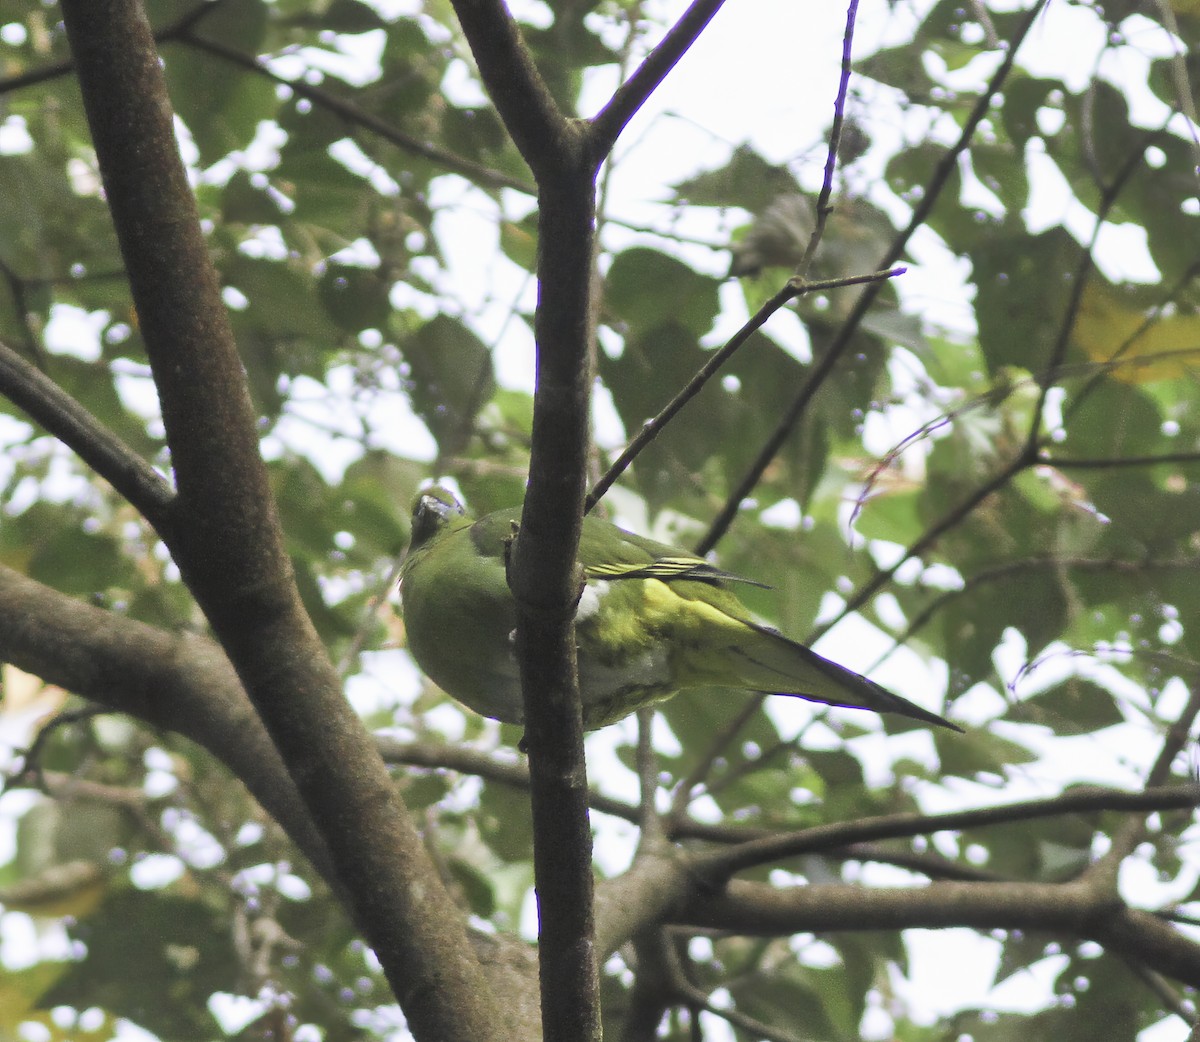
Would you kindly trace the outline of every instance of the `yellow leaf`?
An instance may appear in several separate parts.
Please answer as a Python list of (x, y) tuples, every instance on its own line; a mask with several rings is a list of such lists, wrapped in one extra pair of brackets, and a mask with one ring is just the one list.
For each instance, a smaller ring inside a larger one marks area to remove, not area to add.
[(1153, 311), (1136, 306), (1112, 287), (1094, 279), (1084, 288), (1073, 334), (1074, 343), (1092, 360), (1110, 369), (1114, 377), (1129, 383), (1138, 383), (1177, 378), (1194, 371), (1200, 364), (1200, 315), (1156, 315)]

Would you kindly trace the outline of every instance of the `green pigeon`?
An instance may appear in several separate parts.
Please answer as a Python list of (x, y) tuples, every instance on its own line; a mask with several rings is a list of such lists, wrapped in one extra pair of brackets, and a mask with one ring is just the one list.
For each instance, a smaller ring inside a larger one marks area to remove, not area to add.
[[(574, 615), (584, 728), (596, 729), (692, 686), (718, 686), (799, 697), (817, 702), (894, 714), (959, 730), (955, 725), (818, 654), (755, 619), (729, 587), (737, 582), (761, 585), (719, 569), (688, 551), (632, 534), (590, 515), (584, 519), (578, 555), (586, 580)], [(401, 569), (401, 593), (409, 650), (425, 673), (449, 694), (481, 715), (514, 724), (523, 723), (523, 704), (515, 646), (516, 606), (506, 578), (505, 551), (520, 519), (519, 505), (472, 521), (452, 494), (435, 486), (419, 496), (414, 508), (411, 546)]]

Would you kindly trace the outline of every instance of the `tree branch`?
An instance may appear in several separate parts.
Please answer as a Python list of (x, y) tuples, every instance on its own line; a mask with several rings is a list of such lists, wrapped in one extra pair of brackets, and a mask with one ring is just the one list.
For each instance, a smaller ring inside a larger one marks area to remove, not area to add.
[(439, 146), (419, 139), (408, 134), (328, 90), (279, 75), (254, 56), (247, 54), (218, 41), (207, 39), (193, 31), (178, 31), (161, 38), (175, 40), (271, 80), (291, 90), (295, 95), (336, 114), (350, 125), (365, 128), (406, 153), (428, 160), (485, 188), (509, 188), (527, 194), (534, 194), (535, 188), (528, 182), (467, 159)]
[(339, 884), (323, 840), (317, 831), (275, 747), (221, 648), (207, 638), (189, 634), (179, 635), (85, 604), (0, 565), (0, 659), (109, 709), (127, 714), (154, 727), (176, 732), (204, 747), (231, 770), (335, 889)]
[(1075, 570), (1097, 572), (1109, 571), (1122, 575), (1138, 575), (1150, 571), (1170, 571), (1200, 568), (1200, 558), (1153, 560), (1126, 560), (1120, 559), (1059, 557), (1050, 555), (1043, 557), (1031, 558), (1012, 561), (965, 576), (961, 587), (941, 592), (912, 617), (904, 631), (893, 638), (891, 646), (874, 662), (869, 672), (875, 670), (896, 651), (907, 644), (937, 613), (952, 602), (985, 585), (1038, 569)]
[(859, 0), (850, 0), (847, 7), (846, 26), (844, 31), (841, 66), (838, 89), (834, 105), (834, 115), (830, 131), (822, 183), (815, 208), (815, 224), (797, 270), (799, 275), (806, 276), (824, 234), (832, 208), (829, 201), (832, 195), (834, 176), (844, 120), (846, 98), (852, 71), (852, 47)]
[[(0, 79), (0, 96), (17, 90), (71, 74), (75, 69), (75, 63), (72, 59), (47, 65), (6, 79)], [(162, 41), (188, 32), (229, 0), (200, 0), (191, 10), (186, 12), (173, 23), (155, 32), (154, 37), (155, 41)]]
[(531, 778), (535, 880), (539, 909), (539, 959), (544, 1042), (598, 1042), (601, 1034), (598, 966), (594, 936), (593, 881), (582, 719), (575, 651), (574, 612), (581, 587), (577, 558), (590, 440), (592, 262), (595, 237), (595, 180), (600, 160), (592, 156), (580, 124), (563, 117), (539, 74), (516, 26), (500, 0), (452, 0), (486, 86), (510, 134), (533, 171), (539, 190), (535, 393), (529, 480), (519, 532), (511, 547), (508, 579), (517, 607), (516, 646), (521, 679)]
[(590, 122), (589, 135), (595, 154), (608, 155), (622, 130), (692, 45), (723, 5), (724, 0), (694, 0), (688, 8), (628, 80), (619, 87), (605, 106)]
[(175, 498), (171, 485), (151, 466), (45, 374), (27, 362), (8, 346), (0, 342), (0, 393), (24, 411), (47, 431), (74, 451), (98, 474), (104, 478), (154, 525), (164, 522)]
[(940, 882), (909, 889), (867, 889), (845, 885), (820, 885), (781, 890), (764, 884), (733, 881), (722, 893), (697, 892), (675, 920), (681, 925), (726, 930), (742, 934), (776, 936), (799, 932), (822, 932), (926, 928), (971, 927), (982, 930), (1007, 929), (1065, 934), (1092, 939), (1114, 952), (1136, 960), (1158, 972), (1192, 986), (1200, 986), (1200, 946), (1150, 913), (1127, 908), (1079, 883), (1057, 884), (1019, 883), (984, 884)]
[[(446, 769), (479, 777), (487, 781), (527, 791), (530, 786), (529, 769), (524, 763), (505, 760), (494, 755), (461, 745), (401, 741), (385, 733), (375, 733), (375, 742), (385, 762), (435, 769)], [(921, 873), (933, 879), (996, 880), (1003, 878), (983, 869), (953, 861), (936, 854), (889, 848), (868, 843), (853, 843), (847, 846), (822, 852), (830, 859), (874, 862), (893, 865)], [(664, 822), (666, 837), (672, 841), (699, 840), (722, 845), (740, 844), (776, 835), (776, 829), (746, 825), (727, 825), (703, 822), (681, 815), (673, 815)], [(643, 808), (590, 789), (587, 799), (592, 810), (639, 825), (646, 819)]]
[(916, 541), (908, 546), (892, 565), (878, 571), (848, 599), (836, 616), (815, 629), (815, 635), (810, 635), (810, 641), (829, 630), (840, 621), (865, 604), (880, 590), (887, 585), (905, 563), (931, 549), (944, 534), (958, 525), (989, 497), (1009, 483), (1020, 472), (1036, 463), (1036, 453), (1024, 452), (1015, 458), (927, 529)]
[(776, 834), (731, 848), (695, 854), (690, 861), (696, 871), (708, 878), (727, 878), (738, 871), (788, 858), (815, 853), (860, 842), (963, 829), (1070, 814), (1097, 812), (1106, 810), (1143, 811), (1196, 807), (1200, 804), (1200, 785), (1160, 786), (1132, 792), (1089, 786), (1075, 788), (1051, 798), (1018, 802), (999, 806), (931, 815), (905, 813), (823, 825), (788, 834)]
[(585, 513), (590, 512), (614, 483), (644, 449), (660, 434), (679, 411), (692, 400), (735, 353), (781, 308), (791, 300), (803, 294), (835, 287), (879, 281), (902, 274), (906, 268), (895, 268), (865, 275), (817, 282), (807, 282), (800, 278), (792, 278), (746, 322), (723, 347), (716, 351), (688, 382), (656, 416), (646, 422), (589, 493), (585, 502)]
[(516, 25), (501, 0), (451, 0), (488, 92), (514, 142), (532, 170), (540, 188), (544, 188), (542, 179), (560, 174), (564, 154), (581, 148), (584, 137), (579, 126), (563, 116), (539, 73)]
[[(201, 20), (217, 9), (219, 3), (206, 0), (175, 22), (156, 31), (153, 37), (159, 44), (177, 42), (212, 55), (232, 64), (265, 77), (291, 90), (294, 94), (334, 113), (350, 124), (369, 130), (401, 150), (428, 160), (485, 188), (509, 188), (527, 194), (535, 194), (535, 188), (528, 182), (465, 158), (439, 146), (412, 136), (328, 90), (279, 75), (254, 56), (198, 34), (197, 29)], [(0, 81), (0, 95), (70, 74), (75, 69), (73, 60), (50, 65)]]
[[(1112, 835), (1109, 850), (1087, 869), (1086, 875), (1096, 886), (1105, 887), (1115, 896), (1118, 892), (1118, 879), (1121, 865), (1134, 851), (1147, 831), (1144, 817), (1138, 816), (1125, 819)], [(1191, 683), (1191, 693), (1187, 703), (1177, 720), (1169, 728), (1158, 754), (1146, 778), (1146, 792), (1154, 791), (1154, 787), (1162, 786), (1170, 774), (1171, 766), (1175, 758), (1191, 741), (1191, 729), (1200, 711), (1200, 689)]]
[(1053, 456), (1043, 452), (1037, 457), (1037, 463), (1059, 469), (1095, 470), (1114, 469), (1129, 467), (1146, 467), (1164, 464), (1189, 464), (1200, 463), (1200, 452), (1181, 452), (1139, 456), (1123, 457), (1075, 458)]
[[(813, 397), (848, 348), (854, 333), (878, 295), (880, 284), (868, 285), (855, 304), (827, 351), (813, 367), (809, 377), (767, 440), (757, 457), (716, 516), (696, 550), (702, 555), (712, 549), (731, 525), (742, 503), (750, 494), (803, 415)], [(1039, 0), (1026, 15), (1015, 35), (1001, 64), (974, 106), (955, 144), (939, 161), (905, 229), (899, 234), (876, 267), (881, 270), (892, 267), (901, 257), (912, 236), (928, 217), (957, 164), (959, 157), (969, 144), (979, 124), (990, 110), (992, 101), (1007, 79), (1021, 44), (1048, 1)]]
[(464, 917), (446, 892), (363, 726), (342, 694), (334, 671), (301, 604), (283, 542), (265, 467), (259, 455), (254, 411), (178, 149), (161, 65), (139, 0), (63, 0), (63, 12), (99, 164), (159, 395), (178, 491), (168, 522), (158, 528), (227, 653), (320, 830), (359, 927), (376, 951), (416, 1038), (498, 1038), (507, 1034), (467, 938)]

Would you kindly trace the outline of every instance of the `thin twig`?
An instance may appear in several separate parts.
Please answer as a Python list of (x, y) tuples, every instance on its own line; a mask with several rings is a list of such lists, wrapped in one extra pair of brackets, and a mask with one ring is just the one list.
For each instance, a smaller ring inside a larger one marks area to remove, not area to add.
[(839, 84), (834, 106), (834, 116), (830, 132), (822, 185), (815, 209), (815, 225), (797, 270), (798, 275), (806, 276), (823, 236), (831, 210), (830, 200), (832, 196), (833, 180), (844, 121), (846, 100), (852, 69), (852, 48), (858, 4), (858, 0), (850, 0), (847, 10)]
[(29, 747), (21, 753), (22, 764), (20, 769), (9, 774), (0, 785), (0, 795), (20, 786), (27, 777), (35, 778), (38, 787), (46, 788), (41, 762), (41, 757), (50, 738), (57, 730), (85, 721), (106, 712), (102, 707), (89, 705), (78, 709), (57, 713), (38, 730)]
[[(714, 1005), (706, 993), (683, 978), (681, 974), (673, 980), (674, 988), (680, 1001), (697, 1010), (701, 1010), (726, 1021), (735, 1028), (756, 1039), (761, 1039), (765, 1042), (805, 1042), (802, 1037), (769, 1025), (735, 1008)], [(702, 1039), (703, 1035), (697, 1036)]]
[(254, 56), (188, 31), (180, 31), (164, 37), (207, 53), (287, 87), (298, 97), (303, 98), (337, 115), (349, 124), (367, 129), (408, 154), (424, 158), (485, 188), (510, 188), (528, 195), (536, 194), (536, 188), (528, 182), (458, 155), (446, 149), (408, 134), (329, 91), (276, 73)]
[(1038, 456), (1037, 463), (1060, 469), (1116, 469), (1128, 467), (1144, 467), (1165, 464), (1188, 464), (1200, 462), (1200, 452), (1177, 452), (1128, 457), (1092, 458), (1075, 458), (1051, 456), (1043, 453)]
[(1195, 1027), (1198, 1023), (1194, 1003), (1190, 1000), (1184, 999), (1164, 976), (1148, 967), (1141, 962), (1125, 957), (1124, 961), (1130, 970), (1147, 988), (1165, 1009), (1173, 1013), (1190, 1026)]
[(757, 866), (867, 840), (892, 839), (947, 830), (960, 830), (1069, 814), (1088, 813), (1108, 810), (1143, 811), (1192, 808), (1200, 804), (1200, 785), (1163, 786), (1132, 792), (1090, 786), (1076, 788), (1051, 798), (1022, 801), (995, 807), (930, 815), (905, 813), (818, 826), (789, 834), (772, 835), (737, 847), (696, 854), (694, 867), (714, 879), (727, 878), (738, 871)]
[[(1128, 159), (1110, 185), (1104, 188), (1091, 240), (1081, 253), (1077, 268), (1072, 274), (1071, 291), (1045, 371), (1048, 376), (1039, 382), (1039, 394), (1022, 451), (992, 478), (930, 528), (888, 568), (878, 572), (848, 600), (836, 616), (815, 631), (819, 636), (864, 604), (890, 580), (902, 566), (934, 545), (943, 534), (959, 524), (978, 506), (1022, 471), (1041, 462), (1042, 419), (1050, 390), (1055, 386), (1053, 375), (1062, 367), (1081, 305), (1085, 284), (1094, 266), (1094, 248), (1103, 223), (1125, 184), (1142, 160), (1142, 153), (1138, 151)], [(1015, 58), (1015, 45), (1009, 53)]]
[(1050, 391), (1056, 385), (1053, 376), (1065, 360), (1082, 302), (1086, 284), (1094, 268), (1094, 252), (1099, 235), (1108, 215), (1128, 180), (1144, 160), (1143, 150), (1133, 150), (1111, 184), (1102, 187), (1101, 197), (1091, 238), (1082, 254), (1077, 268), (1072, 277), (1072, 283), (1066, 309), (1046, 369), (1050, 376), (1041, 383), (1038, 399), (1034, 408), (1026, 443), (1026, 453), (1036, 457), (1042, 433), (1042, 421)]
[(978, 572), (964, 578), (962, 586), (940, 593), (913, 617), (903, 632), (893, 638), (891, 646), (877, 658), (866, 673), (871, 674), (921, 630), (935, 614), (953, 601), (991, 582), (1000, 581), (1023, 572), (1051, 568), (1059, 570), (1110, 571), (1138, 576), (1152, 570), (1173, 571), (1200, 568), (1200, 558), (1186, 558), (1127, 560), (1116, 558), (1074, 558), (1049, 555), (1007, 562)]
[[(1133, 852), (1146, 834), (1146, 821), (1144, 816), (1126, 818), (1113, 834), (1110, 847), (1103, 856), (1088, 868), (1086, 875), (1097, 885), (1106, 887), (1116, 894), (1120, 866)], [(1200, 689), (1192, 680), (1190, 697), (1183, 711), (1168, 729), (1157, 757), (1146, 776), (1146, 792), (1162, 786), (1177, 755), (1190, 741), (1191, 728), (1200, 712)]]
[(834, 618), (816, 628), (809, 638), (810, 643), (833, 627), (836, 623), (862, 606), (890, 581), (906, 562), (919, 556), (935, 545), (944, 534), (957, 526), (982, 503), (1006, 485), (1020, 472), (1036, 462), (1036, 455), (1024, 453), (1015, 458), (927, 530), (889, 567), (879, 571), (846, 601), (843, 607)]
[(1154, 0), (1155, 7), (1169, 36), (1172, 50), (1170, 61), (1171, 79), (1179, 112), (1184, 116), (1193, 153), (1193, 173), (1200, 182), (1200, 137), (1195, 96), (1189, 77), (1187, 53), (1180, 48), (1180, 41), (1183, 37), (1169, 0)]
[[(27, 87), (32, 86), (71, 74), (75, 69), (74, 60), (64, 60), (29, 71), (0, 81), (0, 96)], [(186, 33), (229, 0), (202, 0), (197, 5), (174, 22), (154, 33), (154, 39), (160, 43)]]
[[(815, 394), (848, 348), (854, 333), (878, 295), (880, 283), (867, 286), (826, 352), (813, 368), (809, 377), (741, 480), (729, 495), (723, 508), (717, 514), (696, 551), (703, 555), (713, 548), (731, 525), (743, 501), (748, 497), (797, 425)], [(1021, 45), (1048, 0), (1038, 0), (1023, 20), (1000, 66), (977, 101), (956, 142), (936, 165), (924, 195), (915, 208), (909, 223), (894, 241), (878, 266), (882, 269), (889, 268), (899, 260), (910, 238), (928, 217), (957, 166), (958, 158), (970, 143), (979, 124), (988, 113), (993, 99), (1006, 81)]]
[(628, 80), (617, 89), (610, 100), (590, 122), (589, 137), (597, 155), (607, 155), (622, 130), (692, 45), (721, 7), (725, 0), (693, 0), (693, 2)]
[(0, 258), (0, 274), (8, 284), (17, 321), (22, 331), (27, 355), (41, 371), (46, 371), (46, 358), (41, 342), (33, 330), (26, 290), (27, 283)]
[[(1063, 378), (1080, 369), (1092, 371), (1091, 379), (1063, 406), (1063, 424), (1067, 422), (1100, 384), (1104, 376), (1126, 366), (1136, 367), (1155, 361), (1172, 352), (1162, 352), (1151, 355), (1144, 355), (1126, 359), (1124, 356), (1138, 339), (1159, 319), (1166, 308), (1177, 300), (1179, 294), (1189, 287), (1200, 271), (1200, 258), (1185, 270), (1176, 282), (1149, 311), (1142, 322), (1125, 339), (1104, 363), (1087, 363), (1081, 366), (1060, 365), (1056, 374), (1049, 374), (1043, 378)], [(1154, 137), (1163, 132), (1162, 128), (1146, 141), (1146, 147), (1153, 141)]]
[(403, 557), (402, 553), (393, 558), (386, 575), (363, 609), (358, 627), (336, 667), (339, 676), (345, 678), (352, 667), (368, 636), (378, 611), (398, 582)]
[(791, 279), (746, 322), (722, 348), (716, 351), (658, 415), (647, 421), (589, 493), (585, 502), (585, 513), (590, 511), (641, 452), (656, 438), (679, 411), (695, 397), (730, 358), (781, 308), (791, 300), (803, 294), (851, 285), (878, 282), (903, 274), (907, 269), (900, 267), (856, 276), (810, 282), (797, 277)]
[[(385, 762), (438, 770), (451, 770), (479, 777), (489, 782), (527, 791), (530, 784), (527, 764), (501, 758), (466, 746), (400, 741), (384, 733), (375, 733), (376, 745)], [(831, 859), (875, 862), (894, 865), (937, 878), (983, 881), (995, 881), (1002, 878), (993, 872), (949, 860), (938, 855), (884, 847), (864, 842), (822, 852)], [(681, 810), (664, 821), (667, 837), (672, 840), (696, 840), (726, 846), (767, 838), (777, 833), (774, 829), (745, 825), (710, 824), (685, 816)], [(594, 810), (637, 825), (642, 819), (642, 808), (594, 790), (588, 792), (589, 805)]]
[(657, 778), (657, 760), (652, 741), (652, 731), (654, 712), (653, 707), (642, 707), (636, 713), (638, 734), (636, 752), (636, 760), (640, 791), (640, 808), (639, 823), (641, 831), (641, 843), (656, 843), (665, 838), (662, 819), (657, 810), (656, 799), (658, 789)]

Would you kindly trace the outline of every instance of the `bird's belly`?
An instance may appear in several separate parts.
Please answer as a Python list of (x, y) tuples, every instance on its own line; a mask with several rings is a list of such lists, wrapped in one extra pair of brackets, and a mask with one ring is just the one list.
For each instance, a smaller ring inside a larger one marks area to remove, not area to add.
[(676, 689), (672, 679), (669, 656), (666, 647), (659, 645), (642, 651), (618, 663), (605, 663), (581, 652), (578, 659), (579, 681), (585, 729), (594, 729), (620, 719), (636, 709), (669, 697)]
[(669, 684), (671, 678), (669, 658), (664, 648), (658, 647), (641, 652), (620, 663), (607, 663), (599, 661), (581, 651), (578, 658), (579, 678), (581, 697), (585, 705), (606, 699), (625, 691), (642, 689), (656, 691)]
[[(674, 693), (667, 648), (659, 646), (642, 651), (620, 662), (602, 661), (579, 649), (578, 662), (579, 687), (586, 728), (593, 729), (621, 718), (637, 708), (660, 700)], [(524, 705), (515, 653), (510, 651), (494, 660), (481, 675), (434, 676), (435, 681), (469, 707), (482, 715), (505, 722), (519, 724), (524, 723)]]

